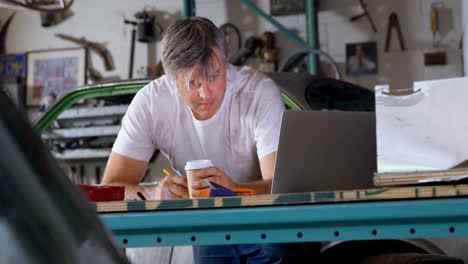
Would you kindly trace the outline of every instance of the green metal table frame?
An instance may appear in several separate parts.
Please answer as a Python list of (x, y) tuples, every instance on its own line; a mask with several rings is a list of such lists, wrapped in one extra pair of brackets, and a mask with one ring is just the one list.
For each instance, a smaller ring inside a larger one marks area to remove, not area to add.
[(464, 236), (468, 236), (468, 198), (425, 199), (369, 202), (333, 203), (306, 205), (289, 205), (230, 208), (171, 210), (100, 214), (100, 218), (115, 235), (118, 242), (122, 247), (146, 247), (180, 245), (208, 245), (260, 243), (295, 242), (386, 239), (399, 238), (426, 238)]

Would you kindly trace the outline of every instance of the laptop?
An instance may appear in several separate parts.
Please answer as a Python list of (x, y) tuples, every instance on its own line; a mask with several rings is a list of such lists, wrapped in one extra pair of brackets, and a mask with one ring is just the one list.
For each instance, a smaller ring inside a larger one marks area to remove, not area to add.
[(375, 112), (325, 111), (285, 111), (282, 118), (279, 143), (272, 186), (272, 193), (284, 193), (307, 192), (360, 189), (373, 187), (373, 175), (377, 170)]

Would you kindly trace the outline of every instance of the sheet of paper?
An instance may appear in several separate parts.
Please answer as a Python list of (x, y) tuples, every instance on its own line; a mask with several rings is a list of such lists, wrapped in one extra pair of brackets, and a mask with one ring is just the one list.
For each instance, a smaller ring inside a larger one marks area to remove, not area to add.
[(388, 85), (379, 85), (375, 87), (376, 108), (378, 173), (391, 172), (438, 170), (449, 169), (468, 159), (468, 77), (457, 78), (429, 81), (415, 82), (413, 88), (408, 90), (410, 94), (404, 95), (395, 95), (391, 93)]

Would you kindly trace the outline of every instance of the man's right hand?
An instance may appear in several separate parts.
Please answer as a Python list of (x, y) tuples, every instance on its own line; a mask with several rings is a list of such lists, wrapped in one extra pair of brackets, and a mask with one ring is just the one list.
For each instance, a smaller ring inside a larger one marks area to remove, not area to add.
[(159, 184), (156, 194), (156, 199), (160, 200), (181, 199), (189, 199), (188, 187), (187, 178), (177, 175), (172, 175), (170, 176), (166, 176)]
[(155, 200), (157, 191), (156, 192), (157, 186), (155, 185), (146, 186), (138, 185), (126, 185), (125, 188), (125, 200), (143, 200), (142, 197), (137, 194), (138, 192), (142, 193), (139, 195), (142, 195), (145, 199), (146, 200)]

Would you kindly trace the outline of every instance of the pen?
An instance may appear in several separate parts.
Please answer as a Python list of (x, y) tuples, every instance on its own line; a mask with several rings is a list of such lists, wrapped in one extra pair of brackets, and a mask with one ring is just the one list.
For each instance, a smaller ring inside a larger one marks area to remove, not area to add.
[(146, 200), (146, 199), (142, 193), (141, 192), (137, 192), (137, 194), (142, 200)]
[(172, 175), (167, 169), (163, 169), (164, 174), (167, 176), (171, 176)]

